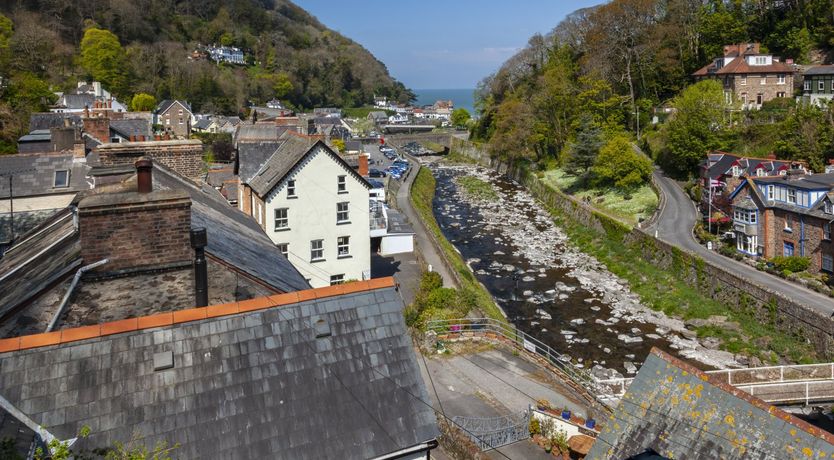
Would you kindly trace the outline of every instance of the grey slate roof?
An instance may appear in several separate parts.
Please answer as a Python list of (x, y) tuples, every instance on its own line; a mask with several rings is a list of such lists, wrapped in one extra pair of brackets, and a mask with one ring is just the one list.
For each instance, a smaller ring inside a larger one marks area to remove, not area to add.
[(625, 459), (642, 453), (650, 449), (666, 458), (725, 459), (729, 460), (754, 458), (771, 460), (808, 458), (802, 449), (810, 449), (814, 456), (829, 458), (834, 454), (834, 447), (829, 440), (834, 438), (829, 434), (814, 436), (809, 425), (729, 385), (714, 382), (704, 373), (657, 349), (653, 349), (588, 454), (587, 459)]
[[(430, 408), (418, 400), (429, 400), (402, 317), (402, 300), (394, 288), (385, 288), (243, 313), (100, 337), (66, 344), (0, 354), (0, 395), (60, 439), (73, 438), (82, 426), (90, 426), (91, 435), (75, 444), (78, 449), (101, 447), (127, 441), (135, 432), (143, 445), (151, 447), (159, 441), (182, 444), (173, 454), (178, 458), (281, 459), (372, 458), (437, 437), (435, 416)], [(154, 353), (173, 352), (173, 369), (154, 371)], [(330, 337), (316, 338), (319, 319), (329, 326)]]
[(174, 103), (178, 102), (184, 106), (189, 112), (192, 112), (191, 106), (185, 101), (179, 100), (167, 100), (167, 99), (160, 102), (156, 109), (155, 113), (162, 114), (168, 110)]
[(127, 139), (131, 136), (145, 136), (146, 139), (151, 139), (151, 127), (147, 120), (139, 119), (129, 119), (115, 120), (116, 119), (110, 121), (110, 130)]
[(277, 141), (280, 136), (286, 129), (277, 126), (273, 123), (259, 123), (255, 124), (249, 123), (240, 125), (236, 134), (235, 135), (235, 142)]
[(260, 169), (277, 149), (280, 145), (280, 141), (274, 140), (272, 141), (242, 142), (238, 144), (238, 152), (237, 159), (239, 166), (238, 172), (240, 179), (243, 183), (248, 183), (251, 179)]
[(70, 109), (78, 110), (87, 107), (93, 107), (95, 97), (90, 94), (64, 94), (58, 102), (58, 105)]
[[(13, 186), (15, 197), (71, 193), (90, 188), (86, 181), (85, 177), (89, 168), (85, 163), (73, 161), (73, 152), (54, 153), (0, 155), (0, 174), (14, 173)], [(69, 187), (54, 188), (54, 173), (58, 170), (69, 170)], [(8, 179), (4, 176), (0, 182), (0, 198), (8, 198), (10, 194)]]
[(193, 127), (195, 129), (203, 130), (207, 128), (211, 124), (212, 120), (208, 118), (202, 118), (197, 120)]
[(154, 183), (162, 188), (184, 190), (191, 195), (192, 227), (206, 227), (208, 242), (206, 251), (221, 259), (238, 270), (243, 271), (283, 292), (289, 292), (308, 289), (309, 285), (305, 279), (272, 242), (264, 232), (251, 218), (231, 207), (223, 196), (215, 189), (209, 185), (197, 186), (156, 163), (154, 169)]
[(81, 118), (78, 114), (43, 112), (39, 113), (31, 113), (30, 118), (29, 131), (42, 130), (47, 130), (51, 128), (55, 128), (64, 126), (64, 119), (69, 119), (72, 126), (82, 126)]
[(803, 73), (807, 76), (822, 75), (834, 75), (834, 65), (821, 65), (819, 66), (815, 66), (810, 68)]
[(281, 135), (282, 144), (248, 182), (253, 191), (262, 197), (271, 191), (286, 176), (309, 155), (319, 148), (333, 159), (344, 167), (346, 171), (352, 175), (366, 187), (370, 189), (370, 184), (355, 171), (343, 158), (322, 142), (288, 132)]
[(404, 217), (399, 211), (390, 208), (387, 210), (388, 222), (388, 227), (387, 232), (390, 234), (415, 234), (413, 227), (408, 223), (406, 221)]

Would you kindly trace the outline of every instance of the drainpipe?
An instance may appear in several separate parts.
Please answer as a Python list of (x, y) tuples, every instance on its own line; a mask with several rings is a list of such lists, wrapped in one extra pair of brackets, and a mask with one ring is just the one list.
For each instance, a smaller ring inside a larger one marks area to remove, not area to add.
[(88, 271), (105, 264), (109, 262), (109, 259), (103, 259), (99, 261), (82, 267), (78, 269), (69, 288), (63, 298), (58, 310), (50, 322), (45, 332), (50, 332), (54, 330), (58, 322), (64, 311), (70, 297), (83, 274)]
[(207, 244), (207, 236), (205, 228), (193, 228), (190, 233), (191, 246), (195, 251), (194, 269), (195, 281), (195, 307), (204, 307), (208, 305), (208, 293), (207, 270), (207, 264), (205, 256), (205, 247)]
[(799, 241), (800, 245), (800, 257), (804, 257), (805, 250), (804, 245), (805, 241), (804, 226), (804, 215), (800, 214), (800, 237)]

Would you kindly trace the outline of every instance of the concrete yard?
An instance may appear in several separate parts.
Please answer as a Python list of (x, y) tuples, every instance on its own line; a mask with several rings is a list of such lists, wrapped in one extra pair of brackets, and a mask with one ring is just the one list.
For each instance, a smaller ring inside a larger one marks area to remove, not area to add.
[[(568, 389), (563, 387), (546, 371), (504, 349), (485, 344), (466, 343), (462, 352), (426, 357), (425, 361), (419, 356), (421, 370), (434, 407), (443, 410), (446, 416), (493, 417), (514, 414), (519, 414), (538, 399), (547, 399), (556, 407), (566, 406), (583, 417), (589, 415), (585, 404)], [(546, 453), (530, 441), (526, 440), (499, 448), (498, 452), (490, 452), (491, 458), (534, 459), (553, 459), (552, 455)], [(441, 452), (435, 457), (445, 458)]]

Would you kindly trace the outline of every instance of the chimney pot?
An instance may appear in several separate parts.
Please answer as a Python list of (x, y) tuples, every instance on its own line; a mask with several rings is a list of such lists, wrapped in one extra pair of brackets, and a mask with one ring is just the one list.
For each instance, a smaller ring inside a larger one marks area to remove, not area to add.
[(137, 170), (137, 191), (142, 194), (149, 193), (153, 191), (152, 175), (153, 163), (151, 159), (143, 157), (138, 160), (134, 164)]

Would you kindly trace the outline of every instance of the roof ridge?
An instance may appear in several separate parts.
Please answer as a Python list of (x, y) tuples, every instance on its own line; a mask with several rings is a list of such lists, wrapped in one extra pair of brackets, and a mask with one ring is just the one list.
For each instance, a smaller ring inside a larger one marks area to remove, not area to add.
[(796, 426), (812, 436), (822, 439), (830, 444), (834, 445), (834, 435), (824, 430), (817, 428), (802, 420), (748, 393), (718, 379), (688, 363), (656, 347), (652, 347), (650, 353), (680, 369), (695, 375), (714, 386), (740, 399), (742, 399), (761, 410), (767, 412), (792, 425)]
[(87, 326), (83, 326), (49, 332), (27, 335), (4, 339), (0, 339), (0, 354), (10, 352), (61, 344), (129, 332), (212, 318), (228, 316), (236, 314), (295, 304), (306, 301), (364, 292), (397, 286), (393, 277), (374, 279), (255, 298), (243, 301), (220, 304), (161, 313), (135, 318), (131, 318)]

